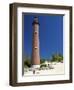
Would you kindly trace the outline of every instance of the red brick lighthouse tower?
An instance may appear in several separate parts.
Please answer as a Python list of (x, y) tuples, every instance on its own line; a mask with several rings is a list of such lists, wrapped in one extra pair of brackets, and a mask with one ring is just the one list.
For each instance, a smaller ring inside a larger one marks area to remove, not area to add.
[(32, 47), (33, 45), (32, 50), (32, 67), (35, 68), (39, 68), (40, 66), (40, 60), (39, 47), (39, 25), (38, 18), (36, 17), (34, 17), (34, 20), (32, 24), (33, 28), (33, 38)]

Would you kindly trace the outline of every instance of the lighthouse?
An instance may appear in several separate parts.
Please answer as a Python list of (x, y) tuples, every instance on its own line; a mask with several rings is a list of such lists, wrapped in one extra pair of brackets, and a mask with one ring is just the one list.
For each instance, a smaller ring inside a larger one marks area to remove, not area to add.
[(31, 59), (32, 63), (32, 68), (40, 68), (40, 59), (39, 46), (39, 24), (40, 26), (38, 19), (38, 17), (34, 17), (34, 19), (32, 25), (33, 29), (33, 33), (32, 46), (32, 61)]

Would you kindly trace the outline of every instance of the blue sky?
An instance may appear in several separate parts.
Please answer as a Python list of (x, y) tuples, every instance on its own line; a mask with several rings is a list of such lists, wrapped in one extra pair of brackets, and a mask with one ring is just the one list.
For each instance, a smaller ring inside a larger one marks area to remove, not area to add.
[(32, 40), (33, 30), (32, 23), (35, 16), (37, 16), (40, 24), (39, 30), (39, 34), (40, 48), (40, 57), (43, 58), (50, 59), (53, 54), (58, 53), (63, 54), (63, 16), (61, 15), (45, 15), (41, 14), (43, 15), (39, 14), (24, 14), (24, 40), (23, 38), (24, 42), (24, 55), (28, 55), (31, 56), (32, 50)]

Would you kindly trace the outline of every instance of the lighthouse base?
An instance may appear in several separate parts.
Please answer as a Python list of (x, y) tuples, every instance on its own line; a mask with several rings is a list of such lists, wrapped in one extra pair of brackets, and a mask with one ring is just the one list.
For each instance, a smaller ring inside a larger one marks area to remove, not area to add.
[(40, 65), (32, 65), (32, 68), (40, 68)]

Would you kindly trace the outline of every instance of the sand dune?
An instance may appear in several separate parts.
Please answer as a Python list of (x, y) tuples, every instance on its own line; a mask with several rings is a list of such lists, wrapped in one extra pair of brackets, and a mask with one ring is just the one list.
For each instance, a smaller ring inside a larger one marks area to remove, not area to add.
[(51, 66), (54, 68), (52, 69), (47, 68), (43, 70), (35, 70), (33, 73), (33, 70), (29, 70), (25, 72), (24, 71), (24, 76), (33, 75), (53, 75), (60, 74), (64, 74), (64, 63), (58, 62), (60, 63), (54, 63), (56, 62), (52, 63)]

